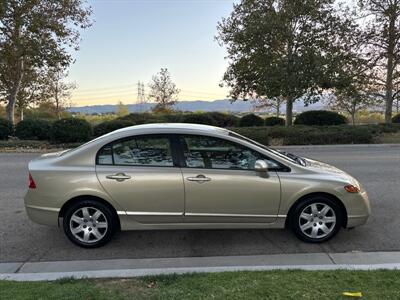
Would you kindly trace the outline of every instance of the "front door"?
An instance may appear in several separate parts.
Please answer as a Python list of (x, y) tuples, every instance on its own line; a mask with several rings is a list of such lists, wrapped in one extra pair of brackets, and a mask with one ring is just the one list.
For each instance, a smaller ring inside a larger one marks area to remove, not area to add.
[(97, 155), (96, 170), (99, 181), (108, 194), (125, 209), (126, 213), (138, 222), (155, 224), (160, 223), (178, 223), (183, 221), (184, 205), (184, 189), (182, 176), (180, 168), (175, 166), (171, 149), (171, 141), (168, 135), (146, 135), (144, 136), (135, 136), (116, 141), (103, 147)]
[(267, 176), (254, 172), (254, 162), (259, 159), (265, 159), (269, 165), (274, 163), (262, 154), (243, 146), (224, 139), (206, 136), (192, 135), (183, 135), (180, 139), (184, 163), (182, 170), (185, 188), (185, 222), (198, 223), (266, 223), (276, 221), (280, 202), (280, 180), (275, 171), (269, 171)]

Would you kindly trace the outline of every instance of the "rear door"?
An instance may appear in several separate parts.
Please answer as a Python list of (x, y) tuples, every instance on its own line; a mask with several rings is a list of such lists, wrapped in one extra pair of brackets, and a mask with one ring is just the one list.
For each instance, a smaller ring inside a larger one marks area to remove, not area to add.
[(99, 181), (110, 196), (121, 205), (132, 218), (139, 222), (146, 223), (178, 223), (183, 221), (184, 205), (184, 189), (181, 171), (175, 162), (172, 144), (172, 137), (168, 135), (141, 135), (118, 140), (103, 147), (98, 153), (96, 161), (96, 170)]

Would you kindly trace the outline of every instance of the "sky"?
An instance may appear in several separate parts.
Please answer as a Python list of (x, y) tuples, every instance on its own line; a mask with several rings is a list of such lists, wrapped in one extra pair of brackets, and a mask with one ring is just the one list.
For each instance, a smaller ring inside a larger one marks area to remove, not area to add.
[(232, 10), (234, 0), (88, 0), (93, 10), (92, 18), (94, 22), (91, 28), (82, 31), (80, 50), (74, 54), (75, 62), (70, 69), (68, 81), (74, 82), (77, 86), (72, 95), (71, 101), (74, 106), (105, 104), (114, 104), (121, 100), (125, 105), (137, 102), (137, 81), (145, 83), (145, 93), (149, 90), (148, 85), (152, 76), (165, 67), (170, 71), (172, 79), (180, 90), (179, 100), (206, 100), (225, 99), (228, 93), (227, 89), (219, 86), (224, 72), (228, 64), (225, 59), (226, 50), (215, 41), (217, 22), (228, 16)]

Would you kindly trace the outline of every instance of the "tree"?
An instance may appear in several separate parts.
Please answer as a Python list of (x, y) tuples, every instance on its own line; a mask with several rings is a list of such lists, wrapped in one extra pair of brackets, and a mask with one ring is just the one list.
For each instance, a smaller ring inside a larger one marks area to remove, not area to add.
[[(26, 70), (25, 74), (22, 79), (19, 91), (16, 98), (15, 106), (17, 110), (21, 121), (24, 119), (24, 112), (29, 106), (37, 104), (41, 101), (45, 101), (47, 98), (45, 82), (46, 77), (43, 70), (38, 70), (30, 69)], [(0, 99), (3, 102), (7, 102), (6, 95)]]
[(166, 111), (170, 110), (173, 105), (177, 102), (177, 96), (180, 91), (172, 81), (170, 74), (166, 68), (161, 68), (160, 72), (153, 76), (152, 80), (149, 84), (150, 91), (149, 96), (150, 100), (157, 102), (153, 110), (158, 111)]
[(365, 54), (366, 50), (360, 27), (354, 27), (346, 39), (347, 51), (341, 56), (341, 60), (337, 64), (337, 70), (338, 74), (336, 77), (334, 94), (329, 97), (328, 105), (333, 109), (344, 112), (350, 115), (352, 123), (355, 126), (355, 116), (357, 112), (377, 104), (379, 100), (376, 96), (378, 92), (374, 83), (374, 74), (373, 70), (375, 63), (368, 58)]
[(121, 101), (119, 101), (117, 105), (116, 113), (118, 117), (122, 117), (128, 115), (129, 115), (129, 110), (127, 105), (126, 105)]
[(0, 87), (7, 100), (7, 116), (10, 122), (14, 123), (14, 112), (17, 98), (24, 77), (29, 71), (45, 67), (68, 66), (72, 63), (71, 50), (77, 50), (80, 38), (79, 29), (90, 26), (89, 16), (91, 12), (90, 8), (85, 7), (85, 0), (62, 0), (58, 1), (44, 0), (9, 0), (0, 2)]
[(371, 60), (376, 62), (374, 73), (375, 73), (375, 84), (379, 90), (384, 92), (375, 94), (381, 97), (385, 102), (385, 123), (391, 123), (393, 102), (397, 97), (400, 92), (400, 90), (395, 91), (395, 86), (400, 83), (400, 29), (399, 25), (400, 19), (400, 0), (359, 0), (359, 5), (366, 15), (364, 17), (367, 24), (365, 28), (365, 42), (369, 47), (368, 53)]
[(56, 111), (57, 117), (59, 119), (61, 119), (61, 111), (65, 109), (68, 105), (68, 101), (71, 96), (72, 90), (76, 88), (76, 85), (73, 83), (69, 83), (65, 82), (65, 79), (68, 75), (66, 71), (62, 67), (58, 66), (49, 70), (47, 80), (47, 92), (48, 100), (54, 103)]
[(276, 97), (269, 99), (270, 98), (261, 97), (257, 97), (255, 98), (254, 99), (254, 106), (256, 110), (266, 109), (264, 108), (270, 109), (275, 112), (276, 117), (280, 117), (280, 109), (282, 105), (283, 105), (285, 101), (280, 97)]
[(292, 125), (293, 102), (304, 96), (308, 104), (320, 100), (316, 96), (326, 89), (332, 88), (332, 82), (336, 73), (336, 64), (340, 59), (345, 45), (340, 37), (352, 26), (352, 22), (347, 18), (336, 13), (333, 0), (312, 0), (304, 1), (282, 0), (242, 0), (239, 4), (235, 4), (233, 11), (229, 17), (222, 20), (218, 25), (218, 34), (217, 39), (221, 45), (226, 45), (228, 52), (229, 66), (223, 77), (223, 81), (231, 90), (230, 95), (235, 99), (242, 98), (246, 100), (253, 94), (269, 99), (279, 98), (286, 101), (286, 125)]

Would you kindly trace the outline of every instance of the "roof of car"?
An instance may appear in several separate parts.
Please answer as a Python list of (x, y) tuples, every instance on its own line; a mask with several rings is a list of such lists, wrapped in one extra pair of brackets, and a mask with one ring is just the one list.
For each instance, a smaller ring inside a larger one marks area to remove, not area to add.
[(132, 131), (132, 130), (136, 131), (136, 130), (140, 131), (141, 130), (155, 130), (153, 131), (161, 130), (170, 129), (174, 130), (175, 129), (179, 131), (188, 131), (186, 130), (195, 131), (200, 131), (205, 132), (205, 131), (209, 132), (212, 131), (220, 133), (225, 133), (229, 132), (225, 129), (218, 127), (206, 125), (199, 124), (181, 123), (151, 123), (153, 124), (149, 124), (137, 125), (123, 128), (118, 130), (118, 132)]

